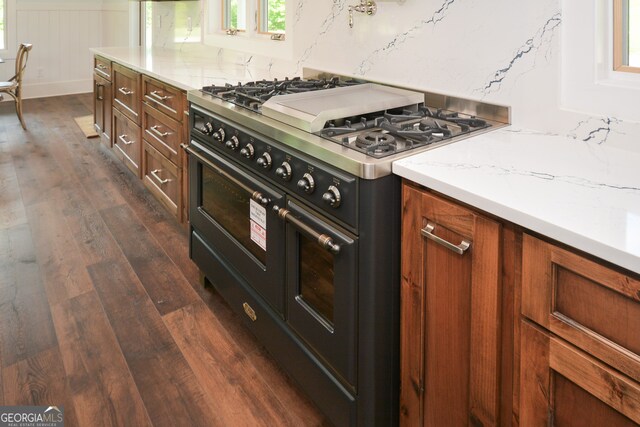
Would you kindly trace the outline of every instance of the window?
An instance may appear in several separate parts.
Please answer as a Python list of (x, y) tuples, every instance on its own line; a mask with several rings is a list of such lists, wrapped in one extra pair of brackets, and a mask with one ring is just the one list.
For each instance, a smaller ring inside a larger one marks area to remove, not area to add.
[(254, 27), (258, 33), (271, 34), (284, 34), (285, 30), (285, 0), (221, 0), (221, 7), (222, 29), (227, 30), (248, 31), (247, 22), (251, 22), (251, 17), (256, 15), (257, 21)]
[(259, 28), (262, 33), (285, 33), (285, 0), (260, 0)]
[(222, 28), (226, 30), (233, 29), (240, 31), (246, 31), (246, 19), (247, 13), (245, 0), (222, 0), (223, 22)]
[(7, 45), (6, 38), (6, 28), (5, 24), (6, 20), (6, 9), (5, 0), (0, 0), (0, 50), (5, 50)]
[(620, 71), (640, 73), (640, 0), (614, 0), (614, 60), (613, 67), (615, 71)]

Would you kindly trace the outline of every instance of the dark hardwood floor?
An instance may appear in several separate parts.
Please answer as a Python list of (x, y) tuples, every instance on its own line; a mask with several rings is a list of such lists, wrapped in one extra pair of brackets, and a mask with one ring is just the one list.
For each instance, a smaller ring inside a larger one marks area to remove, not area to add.
[(0, 103), (0, 405), (64, 405), (66, 426), (326, 426), (327, 421), (275, 363), (218, 295), (201, 287), (196, 266), (189, 260), (186, 232), (97, 138), (86, 139), (72, 118), (92, 113), (91, 94), (28, 100), (24, 101), (24, 109), (28, 132), (21, 129), (12, 103)]

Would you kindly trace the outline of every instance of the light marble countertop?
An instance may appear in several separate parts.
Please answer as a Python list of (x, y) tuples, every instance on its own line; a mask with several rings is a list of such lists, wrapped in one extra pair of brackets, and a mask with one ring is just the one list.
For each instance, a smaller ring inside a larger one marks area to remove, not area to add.
[(270, 79), (284, 75), (277, 66), (285, 66), (289, 64), (279, 63), (275, 64), (269, 60), (250, 55), (248, 61), (245, 55), (240, 53), (236, 55), (229, 51), (223, 51), (213, 47), (194, 47), (187, 51), (171, 49), (155, 48), (151, 49), (122, 47), (108, 47), (104, 48), (92, 48), (91, 52), (99, 55), (184, 90), (198, 89), (208, 85), (223, 85), (227, 83), (234, 84), (256, 80)]
[(409, 157), (393, 163), (393, 172), (398, 175), (546, 236), (640, 274), (640, 155), (615, 148), (569, 137), (515, 129), (508, 127)]

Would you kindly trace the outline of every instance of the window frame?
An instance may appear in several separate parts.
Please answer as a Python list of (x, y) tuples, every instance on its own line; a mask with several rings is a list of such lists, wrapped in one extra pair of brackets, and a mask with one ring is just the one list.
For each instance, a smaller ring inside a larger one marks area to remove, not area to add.
[[(220, 30), (225, 31), (234, 30), (240, 33), (264, 35), (269, 36), (278, 34), (286, 35), (286, 22), (284, 31), (268, 31), (268, 4), (269, 0), (245, 0), (245, 28), (235, 28), (228, 25), (230, 18), (228, 14), (229, 6), (231, 0), (219, 0), (220, 20)], [(253, 30), (249, 29), (253, 23)], [(252, 15), (254, 19), (252, 23), (251, 20)], [(286, 0), (285, 1), (285, 11), (286, 9)]]
[[(268, 4), (269, 0), (257, 0), (257, 19), (256, 26), (258, 34), (271, 35), (282, 34), (283, 37), (286, 37), (286, 21), (285, 24), (285, 30), (281, 32), (277, 31), (268, 31)], [(286, 13), (286, 0), (285, 1), (285, 15)], [(263, 28), (263, 24), (266, 29), (265, 31)]]
[(627, 65), (624, 60), (626, 49), (628, 53), (628, 47), (624, 37), (624, 28), (626, 24), (628, 27), (628, 17), (625, 11), (629, 9), (624, 7), (626, 3), (628, 6), (628, 0), (613, 0), (613, 70), (620, 72), (640, 73), (640, 67), (636, 67)]
[[(226, 31), (233, 30), (237, 31), (239, 33), (243, 33), (247, 32), (247, 28), (242, 29), (238, 28), (234, 28), (227, 24), (228, 20), (230, 23), (230, 18), (227, 14), (227, 9), (229, 8), (229, 4), (231, 0), (220, 0), (220, 27), (222, 31)], [(245, 7), (246, 11), (245, 22), (245, 27), (247, 27), (247, 22), (246, 18), (249, 14), (250, 8), (245, 0)]]
[(15, 60), (15, 56), (17, 52), (16, 35), (16, 5), (15, 0), (0, 0), (0, 1), (4, 1), (4, 29), (5, 45), (4, 49), (0, 49), (0, 53), (5, 61), (10, 60)]
[(253, 0), (248, 0), (247, 9), (253, 8), (247, 11), (247, 30), (234, 32), (233, 34), (222, 28), (223, 19), (221, 10), (222, 0), (203, 0), (203, 29), (204, 45), (256, 55), (265, 56), (265, 52), (268, 52), (268, 57), (289, 60), (293, 60), (293, 23), (295, 16), (295, 8), (285, 6), (285, 26), (291, 33), (281, 37), (275, 37), (271, 34), (259, 33), (257, 25), (257, 2)]

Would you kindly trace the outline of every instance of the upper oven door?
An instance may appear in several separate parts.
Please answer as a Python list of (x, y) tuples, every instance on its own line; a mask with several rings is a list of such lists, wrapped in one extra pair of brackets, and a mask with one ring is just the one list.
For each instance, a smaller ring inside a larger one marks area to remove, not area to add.
[[(236, 273), (240, 275), (282, 316), (284, 308), (285, 276), (283, 255), (285, 250), (285, 227), (271, 208), (273, 204), (283, 204), (285, 198), (283, 194), (209, 150), (204, 145), (192, 140), (190, 146), (186, 148), (189, 153), (190, 205), (189, 209), (191, 226), (198, 231)], [(209, 279), (215, 282), (215, 276)]]
[(358, 242), (357, 238), (341, 228), (289, 199), (286, 209), (279, 209), (279, 215), (287, 224), (287, 320), (290, 325), (316, 352), (321, 360), (336, 372), (351, 386), (356, 387), (356, 322), (358, 310), (357, 303), (357, 268)]

